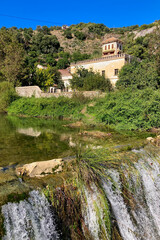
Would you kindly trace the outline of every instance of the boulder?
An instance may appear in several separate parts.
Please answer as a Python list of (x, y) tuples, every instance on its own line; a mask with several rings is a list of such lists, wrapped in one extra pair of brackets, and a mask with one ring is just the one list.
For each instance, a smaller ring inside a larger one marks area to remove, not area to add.
[(18, 176), (22, 176), (25, 175), (31, 177), (42, 177), (55, 172), (59, 172), (62, 171), (62, 167), (64, 162), (63, 159), (52, 159), (54, 160), (45, 161), (35, 162), (28, 164), (23, 165), (22, 167), (18, 167), (16, 168), (16, 172)]

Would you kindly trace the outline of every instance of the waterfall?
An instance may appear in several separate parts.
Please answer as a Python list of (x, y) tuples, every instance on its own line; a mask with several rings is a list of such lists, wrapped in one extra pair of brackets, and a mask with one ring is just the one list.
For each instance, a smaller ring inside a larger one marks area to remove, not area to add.
[(100, 239), (104, 239), (109, 240), (111, 237), (110, 230), (110, 226), (107, 226), (107, 219), (109, 219), (109, 215), (110, 215), (108, 207), (106, 200), (102, 194), (97, 187), (93, 182), (89, 189), (86, 187), (84, 187), (84, 192), (85, 200), (86, 201), (82, 200), (82, 214), (84, 218), (85, 223), (88, 228), (93, 239), (97, 240)]
[(156, 240), (160, 239), (160, 199), (159, 201), (160, 193), (160, 165), (159, 163), (160, 157), (151, 156), (144, 151), (140, 151), (136, 153), (140, 155), (139, 162), (135, 163), (133, 169), (127, 169), (127, 165), (123, 170), (128, 183), (129, 189), (132, 195), (134, 202), (135, 206), (128, 206), (125, 201), (122, 192), (122, 184), (120, 178), (120, 174), (118, 170), (112, 169), (107, 170), (107, 173), (111, 180), (106, 179), (103, 183), (104, 189), (109, 200), (119, 228), (121, 235), (124, 240)]
[(34, 191), (30, 192), (28, 200), (21, 201), (18, 203), (9, 203), (2, 206), (2, 213), (4, 217), (4, 225), (6, 230), (6, 234), (3, 239), (4, 240), (54, 240), (59, 239), (59, 235), (56, 230), (56, 227), (54, 215), (51, 210), (50, 205), (45, 196), (38, 191)]

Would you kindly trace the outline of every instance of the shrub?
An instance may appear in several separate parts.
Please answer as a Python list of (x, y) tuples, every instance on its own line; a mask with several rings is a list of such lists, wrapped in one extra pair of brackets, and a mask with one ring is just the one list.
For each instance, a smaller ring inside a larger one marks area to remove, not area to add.
[(71, 79), (71, 85), (73, 89), (83, 90), (88, 91), (97, 90), (106, 91), (110, 91), (112, 90), (112, 86), (109, 79), (106, 79), (97, 72), (98, 73), (96, 73), (91, 70), (89, 70), (83, 68), (77, 69), (76, 75), (75, 73), (73, 76), (73, 79)]
[(82, 32), (78, 31), (74, 31), (76, 32), (74, 34), (77, 39), (82, 40), (82, 41), (86, 39), (86, 34)]
[(83, 107), (83, 106), (80, 102), (73, 100), (75, 99), (70, 99), (65, 97), (61, 97), (57, 98), (56, 97), (48, 98), (37, 98), (31, 97), (33, 98), (21, 98), (13, 102), (8, 109), (8, 113), (14, 115), (23, 115), (37, 117), (47, 117), (54, 118), (65, 117), (69, 117), (77, 119), (81, 118), (82, 114), (80, 113)]
[(16, 93), (12, 84), (8, 82), (1, 82), (0, 85), (0, 112), (6, 112), (7, 110), (7, 108), (11, 102), (13, 102), (17, 97)]
[(160, 76), (159, 78), (158, 73), (155, 64), (152, 62), (144, 61), (140, 62), (136, 61), (133, 61), (132, 63), (125, 65), (124, 65), (120, 71), (119, 75), (119, 79), (116, 84), (116, 87), (119, 89), (130, 87), (132, 87), (131, 86), (135, 88), (142, 89), (149, 87), (154, 88), (159, 88), (160, 80)]
[(114, 127), (118, 130), (128, 130), (145, 129), (149, 129), (153, 127), (160, 127), (160, 91), (151, 89), (139, 90), (133, 90), (131, 87), (126, 90), (113, 92), (114, 93), (108, 93), (106, 97), (97, 101), (96, 105), (92, 107), (88, 107), (88, 112), (94, 114), (98, 121), (103, 122), (110, 125)]

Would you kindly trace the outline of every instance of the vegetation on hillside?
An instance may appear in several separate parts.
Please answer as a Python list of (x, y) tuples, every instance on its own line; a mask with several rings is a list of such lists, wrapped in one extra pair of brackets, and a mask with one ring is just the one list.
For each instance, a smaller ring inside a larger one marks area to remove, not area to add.
[[(22, 85), (38, 85), (44, 90), (55, 84), (63, 88), (60, 74), (57, 69), (67, 68), (71, 62), (75, 62), (86, 59), (100, 56), (101, 52), (101, 44), (102, 40), (112, 36), (120, 38), (123, 42), (124, 48), (124, 52), (135, 56), (136, 60), (124, 66), (119, 73), (119, 80), (116, 85), (117, 88), (115, 92), (107, 94), (106, 98), (99, 100), (95, 100), (95, 106), (87, 110), (95, 116), (97, 120), (113, 126), (119, 129), (137, 129), (139, 128), (148, 129), (154, 126), (159, 128), (159, 102), (160, 70), (160, 45), (159, 41), (160, 35), (160, 21), (155, 21), (153, 24), (138, 26), (138, 25), (120, 28), (109, 28), (103, 24), (87, 23), (81, 23), (76, 25), (72, 25), (65, 30), (60, 27), (56, 27), (38, 26), (36, 30), (30, 28), (18, 29), (14, 27), (8, 29), (4, 27), (0, 29), (0, 81), (2, 82), (1, 89), (9, 83), (13, 86)], [(26, 99), (20, 98), (13, 102), (8, 110), (10, 114), (50, 117), (55, 117), (60, 116), (81, 118), (82, 114), (78, 112), (84, 107), (81, 101), (63, 98), (57, 99), (34, 99), (36, 98)], [(79, 69), (71, 81), (72, 87), (79, 90), (101, 90), (107, 92), (112, 90), (111, 83), (98, 73), (93, 73), (92, 70)], [(0, 98), (2, 110), (6, 111), (7, 107), (15, 98), (15, 94), (10, 84), (8, 90), (3, 92)], [(154, 27), (149, 34), (141, 34), (141, 31), (145, 30)], [(37, 63), (47, 67), (47, 69), (37, 69)], [(84, 51), (83, 46), (87, 47), (88, 51)], [(66, 46), (64, 47), (64, 41), (66, 41)]]
[[(103, 24), (89, 23), (80, 23), (76, 25), (72, 25), (66, 29), (56, 26), (51, 27), (43, 26), (37, 26), (36, 31), (31, 28), (17, 29), (16, 27), (8, 28), (2, 27), (0, 30), (1, 39), (0, 37), (0, 81), (6, 81), (13, 82), (14, 86), (21, 85), (33, 85), (38, 84), (37, 77), (37, 64), (40, 64), (47, 67), (47, 66), (54, 67), (58, 69), (64, 69), (68, 67), (71, 62), (76, 62), (82, 60), (101, 56), (101, 44), (102, 40), (112, 36), (120, 38), (124, 44), (124, 52), (125, 52), (141, 59), (152, 61), (159, 70), (160, 54), (159, 38), (160, 36), (160, 21), (155, 21), (153, 24), (138, 26), (138, 25), (120, 28), (109, 28)], [(154, 32), (141, 37), (135, 38), (136, 34), (142, 30), (155, 27)], [(44, 77), (43, 79), (44, 83), (46, 80)], [(41, 84), (45, 86), (45, 83)]]

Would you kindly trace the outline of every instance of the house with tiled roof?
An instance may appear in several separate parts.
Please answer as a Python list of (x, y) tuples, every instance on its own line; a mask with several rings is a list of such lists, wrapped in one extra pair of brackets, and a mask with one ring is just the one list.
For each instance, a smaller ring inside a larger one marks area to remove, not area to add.
[(64, 91), (71, 91), (70, 85), (70, 81), (72, 78), (71, 72), (70, 74), (68, 67), (67, 69), (59, 69), (59, 71), (61, 74), (61, 78), (64, 84)]
[(102, 57), (100, 58), (86, 60), (77, 62), (78, 63), (71, 63), (70, 70), (72, 75), (73, 74), (77, 71), (77, 68), (80, 68), (91, 69), (96, 72), (98, 72), (106, 78), (109, 78), (113, 86), (114, 86), (118, 79), (118, 75), (119, 71), (124, 65), (132, 60), (132, 56), (123, 53), (123, 46), (122, 41), (114, 37), (110, 37), (112, 38), (105, 39), (102, 43)]

